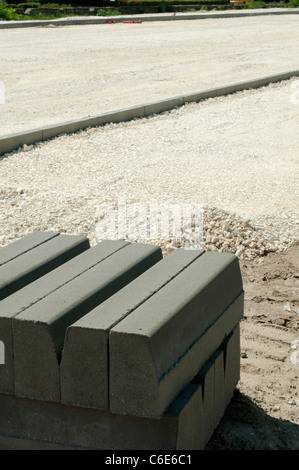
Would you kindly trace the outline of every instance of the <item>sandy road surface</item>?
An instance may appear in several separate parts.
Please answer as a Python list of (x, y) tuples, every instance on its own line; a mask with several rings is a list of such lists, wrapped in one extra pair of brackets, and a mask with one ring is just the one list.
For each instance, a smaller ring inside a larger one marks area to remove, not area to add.
[(299, 68), (299, 15), (286, 15), (242, 18), (209, 19), (201, 20), (160, 22), (144, 22), (140, 24), (111, 24), (80, 26), (53, 26), (0, 30), (0, 80), (5, 84), (5, 104), (0, 104), (0, 136), (45, 125), (69, 120), (113, 110), (238, 81)]

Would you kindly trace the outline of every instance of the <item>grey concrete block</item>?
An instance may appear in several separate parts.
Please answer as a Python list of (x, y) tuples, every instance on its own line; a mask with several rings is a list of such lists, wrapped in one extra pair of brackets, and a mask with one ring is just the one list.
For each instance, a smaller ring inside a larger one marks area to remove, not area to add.
[[(219, 388), (223, 383), (223, 352), (226, 347), (223, 343), (212, 355), (200, 370), (191, 383), (184, 387), (172, 402), (161, 418), (157, 419), (142, 418), (126, 415), (120, 415), (109, 412), (48, 402), (26, 399), (0, 394), (0, 449), (39, 449), (43, 450), (52, 449), (98, 449), (123, 450), (203, 450), (222, 416), (222, 411), (217, 404)], [(228, 390), (231, 396), (236, 384), (230, 381)], [(229, 335), (225, 343), (229, 344), (234, 335)], [(231, 349), (231, 354), (236, 355), (238, 350)]]
[(147, 116), (151, 114), (156, 114), (170, 110), (177, 106), (182, 106), (184, 103), (184, 98), (181, 96), (171, 98), (167, 99), (145, 104), (144, 109), (145, 116)]
[(2, 137), (0, 137), (0, 155), (7, 153), (19, 148), (25, 144), (28, 145), (38, 141), (42, 140), (42, 129), (37, 129), (35, 130), (31, 130), (27, 131)]
[(214, 424), (214, 429), (216, 428), (225, 411), (226, 406), (225, 397), (225, 378), (224, 359), (224, 355), (223, 350), (219, 348), (214, 352), (209, 360), (214, 362), (214, 414), (213, 418)]
[(0, 395), (0, 449), (10, 449), (10, 445), (28, 449), (34, 448), (47, 449), (62, 447), (76, 447), (80, 449), (115, 450), (157, 450), (196, 449), (202, 447), (202, 436), (198, 435), (199, 427), (195, 419), (200, 417), (201, 395), (201, 387), (192, 385), (177, 398), (177, 401), (162, 418), (157, 420), (118, 415), (99, 410), (69, 406), (57, 403), (26, 399), (7, 395)]
[(10, 396), (0, 395), (0, 449), (62, 449), (66, 448), (83, 449), (136, 450), (203, 450), (221, 417), (216, 415), (215, 398), (217, 391), (217, 376), (215, 372), (217, 359), (222, 353), (221, 349), (219, 354), (211, 357), (198, 373), (193, 381), (186, 386), (175, 398), (161, 418), (157, 419), (151, 419), (120, 415), (109, 412), (48, 402), (18, 398)]
[(134, 106), (117, 110), (116, 111), (104, 113), (98, 116), (94, 116), (97, 122), (97, 125), (102, 125), (108, 123), (117, 123), (126, 121), (130, 120), (134, 118), (139, 118), (144, 117), (145, 113), (145, 108), (143, 104), (139, 106)]
[(202, 433), (205, 438), (205, 444), (209, 440), (224, 414), (227, 406), (231, 400), (236, 386), (240, 377), (240, 345), (238, 341), (240, 328), (238, 323), (234, 329), (214, 352), (199, 372), (192, 381), (193, 384), (198, 384), (202, 387), (203, 399)]
[(161, 248), (152, 245), (130, 244), (74, 279), (15, 317), (13, 319), (15, 391), (16, 395), (46, 400), (60, 401), (60, 372), (59, 367), (66, 328), (137, 277), (162, 258)]
[(202, 441), (202, 445), (206, 444), (210, 438), (215, 428), (216, 419), (215, 412), (215, 366), (214, 361), (208, 360), (204, 364), (194, 378), (191, 383), (200, 387), (202, 403), (200, 421), (199, 425), (201, 429)]
[[(5, 366), (0, 368), (0, 392), (10, 393), (14, 393), (14, 375), (12, 319), (55, 291), (62, 286), (107, 258), (117, 251), (128, 245), (128, 242), (122, 241), (103, 241), (103, 242), (91, 248), (84, 251), (75, 257), (26, 286), (6, 298), (0, 302), (0, 338), (5, 344), (6, 355)], [(33, 241), (31, 236), (24, 238), (23, 246), (27, 240), (27, 247), (30, 240)], [(84, 245), (87, 249), (90, 243)]]
[(198, 102), (202, 100), (208, 99), (219, 95), (217, 93), (217, 88), (212, 88), (214, 89), (208, 89), (201, 91), (193, 93), (188, 94), (183, 96), (184, 103), (194, 102)]
[(108, 409), (109, 397), (108, 342), (110, 329), (125, 317), (130, 314), (143, 303), (169, 282), (202, 254), (202, 251), (189, 250), (176, 250), (93, 310), (68, 327), (65, 338), (61, 364), (61, 402), (102, 409)]
[(83, 251), (89, 247), (89, 242), (85, 237), (69, 235), (50, 236), (50, 238), (32, 249), (25, 252), (5, 263), (0, 266), (0, 301), (37, 279), (39, 277), (54, 269)]
[(224, 392), (223, 396), (224, 402), (224, 406), (226, 407), (230, 401), (232, 396), (232, 392), (237, 384), (240, 378), (240, 325), (238, 324), (232, 332), (228, 336), (222, 345), (224, 361)]
[(47, 127), (42, 128), (42, 139), (45, 140), (52, 138), (61, 134), (74, 132), (91, 127), (102, 125), (109, 123), (117, 123), (130, 120), (134, 118), (140, 117), (144, 117), (144, 105), (139, 106), (135, 106), (121, 109), (114, 111), (88, 117), (76, 120), (66, 122), (55, 125), (45, 126)]
[(23, 254), (35, 248), (39, 245), (59, 235), (57, 232), (44, 232), (36, 231), (7, 245), (7, 246), (0, 248), (0, 266), (1, 266)]
[(110, 408), (111, 412), (156, 418), (160, 417), (179, 391), (194, 377), (199, 369), (240, 320), (243, 314), (244, 295), (240, 270), (237, 257), (229, 254), (208, 252), (201, 256), (170, 282), (111, 329), (109, 339), (110, 377)]
[(49, 442), (41, 440), (36, 440), (29, 438), (21, 438), (8, 436), (4, 436), (0, 435), (0, 450), (61, 450), (84, 450), (86, 449), (78, 446), (70, 446), (62, 444), (58, 444), (54, 442)]

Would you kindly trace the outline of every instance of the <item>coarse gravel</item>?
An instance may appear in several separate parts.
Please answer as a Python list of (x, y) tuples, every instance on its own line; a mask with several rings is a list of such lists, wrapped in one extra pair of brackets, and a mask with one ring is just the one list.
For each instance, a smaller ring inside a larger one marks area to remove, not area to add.
[[(129, 208), (132, 203), (141, 203), (147, 210), (155, 204), (174, 204), (182, 208), (184, 204), (203, 207), (203, 240), (198, 240), (194, 231), (194, 248), (201, 242), (206, 250), (235, 252), (241, 259), (259, 258), (272, 251), (283, 251), (298, 238), (298, 197), (299, 104), (296, 100), (296, 78), (256, 89), (185, 105), (165, 113), (123, 123), (100, 126), (31, 145), (5, 155), (0, 160), (0, 247), (35, 230), (53, 230), (61, 232), (86, 235), (93, 246), (106, 236), (98, 230), (104, 216), (98, 210), (105, 203), (113, 207), (117, 216), (119, 199), (127, 202), (127, 233), (122, 233), (122, 238), (159, 244), (165, 254), (181, 246), (186, 246), (187, 231), (180, 241), (171, 234), (145, 238), (133, 230), (135, 217)], [(115, 238), (119, 236), (116, 229)]]

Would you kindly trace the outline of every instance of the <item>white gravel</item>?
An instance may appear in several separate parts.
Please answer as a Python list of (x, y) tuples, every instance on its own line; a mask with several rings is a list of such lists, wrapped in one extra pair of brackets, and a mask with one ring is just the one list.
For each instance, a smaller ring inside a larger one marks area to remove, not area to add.
[[(155, 203), (204, 205), (204, 241), (206, 249), (236, 252), (242, 258), (258, 257), (270, 251), (283, 250), (298, 237), (298, 161), (299, 139), (298, 125), (299, 105), (291, 101), (295, 91), (291, 86), (298, 78), (257, 89), (186, 105), (166, 113), (125, 123), (108, 125), (54, 138), (50, 141), (29, 146), (6, 155), (0, 161), (0, 245), (4, 245), (34, 230), (50, 230), (87, 235), (93, 245), (99, 241), (97, 207), (105, 202), (117, 209), (118, 197), (126, 198), (127, 203), (141, 203), (148, 208)], [(184, 240), (177, 242), (171, 236), (145, 240), (137, 236), (134, 239), (160, 244), (165, 252), (184, 245)], [(133, 239), (129, 232), (125, 238)]]

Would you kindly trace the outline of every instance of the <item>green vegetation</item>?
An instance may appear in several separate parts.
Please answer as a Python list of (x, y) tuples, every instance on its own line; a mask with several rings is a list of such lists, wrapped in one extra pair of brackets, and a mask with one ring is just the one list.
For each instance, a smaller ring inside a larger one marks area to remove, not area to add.
[(3, 20), (10, 20), (14, 19), (14, 13), (12, 8), (7, 7), (5, 3), (1, 0), (0, 1), (0, 19)]
[(17, 7), (20, 8), (26, 8), (24, 9), (31, 8), (37, 8), (41, 6), (42, 5), (38, 2), (30, 2), (26, 3), (21, 3), (17, 4)]
[(101, 9), (96, 11), (96, 16), (117, 16), (121, 15), (121, 12), (116, 10), (113, 10)]
[[(196, 11), (195, 6), (199, 10), (207, 10), (210, 5), (219, 5), (219, 9), (223, 5), (229, 5), (229, 0), (115, 0), (115, 9), (94, 7), (94, 14), (98, 16), (113, 16), (120, 15), (127, 9), (129, 14), (131, 6), (140, 13), (148, 13), (150, 10), (146, 7), (157, 7), (158, 12), (171, 12), (175, 11), (174, 5), (186, 5), (186, 11)], [(47, 0), (39, 0), (38, 2), (8, 3), (17, 0), (7, 0), (7, 4), (4, 0), (0, 0), (0, 20), (43, 20), (67, 17), (71, 14), (58, 9), (73, 8), (71, 4), (62, 3), (63, 0), (56, 0), (57, 3), (51, 3)], [(251, 3), (244, 5), (244, 8), (255, 9), (269, 7), (263, 0), (253, 0)], [(33, 9), (28, 15), (21, 14), (14, 11), (14, 8)], [(299, 8), (299, 0), (289, 0), (286, 7)], [(35, 11), (34, 8), (51, 9), (57, 9), (48, 13)], [(84, 0), (76, 0), (76, 6), (84, 4)], [(71, 15), (76, 17), (79, 13), (73, 13)], [(117, 7), (121, 7), (122, 11), (117, 10)], [(103, 4), (106, 5), (107, 1), (103, 0)], [(90, 14), (87, 9), (86, 15)], [(80, 16), (83, 15), (81, 11)]]
[(255, 0), (247, 4), (246, 3), (246, 7), (249, 9), (252, 9), (267, 8), (267, 4), (263, 1), (259, 0)]
[(227, 5), (230, 3), (229, 0), (139, 0), (117, 0), (116, 5), (119, 6), (156, 6), (160, 7), (162, 3), (163, 4), (167, 4), (172, 6), (175, 5), (207, 5), (211, 4), (216, 5)]

